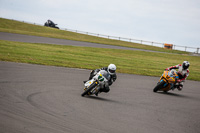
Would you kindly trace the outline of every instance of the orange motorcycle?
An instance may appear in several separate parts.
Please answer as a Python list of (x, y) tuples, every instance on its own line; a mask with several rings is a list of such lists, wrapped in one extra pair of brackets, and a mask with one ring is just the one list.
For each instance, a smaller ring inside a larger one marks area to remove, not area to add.
[(177, 71), (175, 69), (171, 69), (173, 70), (165, 71), (164, 72), (161, 77), (159, 81), (153, 90), (154, 92), (161, 91), (167, 92), (172, 89), (173, 89), (176, 84), (176, 83), (179, 78)]

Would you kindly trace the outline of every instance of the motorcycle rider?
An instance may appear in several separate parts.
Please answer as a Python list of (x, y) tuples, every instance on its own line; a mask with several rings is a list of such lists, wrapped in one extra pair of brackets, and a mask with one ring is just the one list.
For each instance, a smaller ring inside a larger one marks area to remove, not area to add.
[(189, 69), (188, 69), (190, 65), (191, 64), (187, 61), (185, 61), (181, 64), (180, 64), (173, 66), (170, 67), (165, 69), (165, 70), (178, 69), (179, 80), (178, 78), (177, 82), (178, 84), (173, 87), (179, 89), (177, 90), (182, 90), (183, 86), (183, 83), (189, 75)]
[[(115, 81), (117, 78), (117, 76), (115, 72), (116, 72), (116, 65), (114, 64), (109, 64), (108, 67), (104, 67), (99, 69), (92, 70), (90, 74), (89, 80), (91, 80), (100, 70), (104, 70), (108, 72), (110, 76), (109, 81), (108, 79), (108, 84), (109, 86), (104, 86), (106, 87), (100, 89), (100, 92), (106, 92), (106, 93), (110, 91), (110, 88), (108, 87), (111, 86)], [(86, 82), (85, 80), (84, 83)]]

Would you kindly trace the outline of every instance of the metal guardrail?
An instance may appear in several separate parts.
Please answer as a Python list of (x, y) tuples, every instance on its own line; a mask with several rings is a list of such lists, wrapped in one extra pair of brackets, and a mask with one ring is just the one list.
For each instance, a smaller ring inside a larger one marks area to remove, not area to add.
[[(164, 45), (165, 43), (156, 42), (143, 40), (130, 38), (119, 37), (107, 35), (100, 34), (88, 32), (83, 31), (75, 30), (64, 28), (60, 28), (60, 30), (63, 30), (77, 33), (89, 35), (99, 37), (110, 39), (118, 40), (123, 41), (129, 42), (138, 43), (142, 44), (147, 45), (155, 46), (164, 48)], [(200, 49), (198, 46), (197, 48), (193, 47), (184, 46), (176, 45), (173, 44), (173, 50), (179, 50), (187, 52), (191, 52), (197, 54), (199, 54), (200, 53), (199, 49)], [(42, 26), (44, 25), (29, 22), (23, 21), (19, 21), (21, 22), (37, 25)]]
[[(148, 45), (160, 47), (164, 48), (164, 44), (166, 43), (162, 43), (150, 41), (141, 40), (137, 39), (127, 38), (112, 36), (100, 34), (93, 33), (81, 31), (69, 29), (64, 28), (66, 29), (60, 29), (63, 30), (79, 33), (82, 34), (90, 35), (98, 37), (104, 37), (102, 38), (112, 39), (124, 41), (130, 42), (143, 44)], [(199, 48), (184, 46), (174, 45), (173, 43), (173, 50), (179, 50), (183, 51), (197, 53), (198, 55), (199, 51), (200, 48)]]

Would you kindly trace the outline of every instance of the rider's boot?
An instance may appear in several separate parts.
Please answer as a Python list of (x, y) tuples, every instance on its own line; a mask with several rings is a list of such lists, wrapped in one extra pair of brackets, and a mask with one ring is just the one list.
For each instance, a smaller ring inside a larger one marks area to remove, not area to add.
[(96, 96), (98, 96), (98, 93), (100, 92), (95, 93)]
[(181, 85), (177, 86), (177, 88), (180, 92), (182, 90), (183, 86), (184, 85), (179, 84)]

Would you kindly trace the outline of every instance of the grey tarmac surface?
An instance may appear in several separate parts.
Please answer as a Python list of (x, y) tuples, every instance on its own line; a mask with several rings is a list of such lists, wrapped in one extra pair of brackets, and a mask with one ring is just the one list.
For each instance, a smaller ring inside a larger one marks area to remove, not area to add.
[(82, 81), (88, 78), (90, 70), (68, 68), (17, 63), (7, 62), (0, 61), (0, 132), (3, 133), (123, 133), (200, 133), (200, 82), (187, 80), (182, 91), (174, 90), (166, 94), (161, 92), (155, 93), (152, 91), (157, 82), (160, 77), (154, 77), (124, 74), (117, 73), (118, 79), (111, 87), (111, 91), (108, 93), (100, 93), (98, 97), (94, 96), (81, 97), (81, 93), (83, 92), (83, 83)]
[[(155, 51), (140, 49), (132, 48), (117, 46), (102, 44), (93, 43), (85, 42), (76, 41), (70, 40), (60, 39), (44, 37), (34, 36), (19, 34), (12, 33), (0, 32), (0, 40), (16, 41), (20, 42), (37, 43), (53, 44), (64, 45), (78, 46), (87, 47), (105, 48), (114, 49), (119, 49), (130, 50), (134, 50), (150, 52), (157, 52)], [(158, 53), (162, 53), (164, 52), (160, 52)]]

